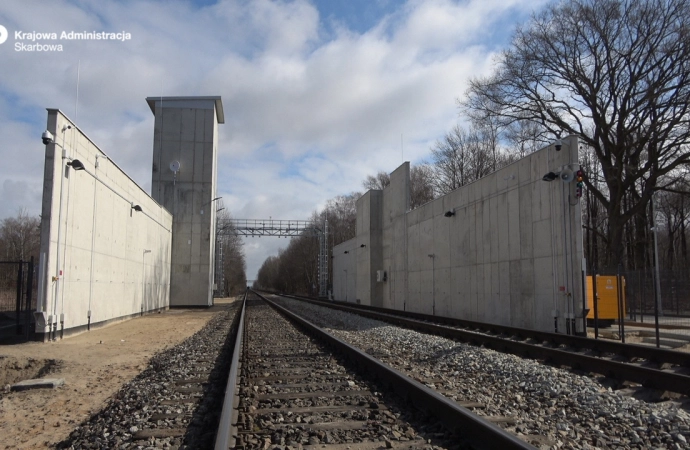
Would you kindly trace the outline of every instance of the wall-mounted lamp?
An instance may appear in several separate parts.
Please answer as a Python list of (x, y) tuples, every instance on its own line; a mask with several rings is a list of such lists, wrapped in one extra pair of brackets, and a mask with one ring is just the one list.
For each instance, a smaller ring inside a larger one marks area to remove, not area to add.
[(348, 251), (344, 251), (344, 254), (348, 254), (350, 252)]
[(451, 209), (453, 210), (446, 211), (444, 214), (444, 217), (451, 217), (455, 215), (455, 209)]
[(204, 215), (204, 211), (203, 207), (218, 200), (222, 198), (222, 196), (214, 198), (210, 201), (203, 204), (201, 206), (200, 214)]
[(562, 148), (562, 142), (560, 138), (557, 138), (554, 143), (554, 146), (556, 151), (560, 151)]
[(85, 167), (82, 162), (77, 159), (74, 159), (74, 160), (67, 162), (67, 165), (72, 167), (75, 171), (81, 170), (85, 170)]
[(141, 206), (137, 204), (137, 205), (132, 204), (131, 207), (131, 209), (138, 212), (142, 212), (142, 208)]
[(365, 244), (361, 244), (360, 247), (360, 248), (364, 248), (367, 246)]
[(97, 154), (95, 155), (96, 159), (95, 164), (95, 168), (98, 168), (99, 166), (99, 158), (104, 158), (107, 160), (109, 160), (109, 158), (107, 155), (101, 154)]
[(560, 173), (549, 172), (543, 176), (542, 180), (545, 181), (550, 182), (554, 180), (558, 177)]
[(435, 258), (435, 254), (428, 254), (428, 257), (433, 258), (431, 259)]

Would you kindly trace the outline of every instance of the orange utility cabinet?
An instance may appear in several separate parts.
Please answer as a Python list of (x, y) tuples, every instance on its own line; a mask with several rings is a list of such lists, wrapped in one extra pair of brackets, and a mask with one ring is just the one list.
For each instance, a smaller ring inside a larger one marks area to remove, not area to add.
[[(598, 318), (600, 326), (610, 326), (619, 319), (618, 294), (617, 276), (611, 276), (597, 275)], [(592, 276), (587, 276), (587, 300), (589, 311), (587, 317), (588, 326), (594, 326), (594, 304), (593, 295)], [(625, 278), (621, 276), (621, 285), (623, 308), (623, 313), (625, 316)]]

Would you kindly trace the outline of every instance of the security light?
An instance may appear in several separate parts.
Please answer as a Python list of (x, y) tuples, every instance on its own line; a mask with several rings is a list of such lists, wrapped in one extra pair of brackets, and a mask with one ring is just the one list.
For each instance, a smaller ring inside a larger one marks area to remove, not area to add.
[(76, 159), (66, 163), (68, 164), (66, 165), (70, 166), (76, 171), (85, 169), (85, 167), (81, 161), (77, 159)]
[(451, 217), (455, 215), (455, 211), (453, 210), (449, 210), (444, 213), (444, 217)]
[(550, 182), (556, 179), (559, 175), (559, 173), (549, 172), (543, 176), (542, 180)]
[(132, 209), (135, 211), (140, 212), (142, 211), (142, 207), (139, 205), (132, 205), (131, 208)]

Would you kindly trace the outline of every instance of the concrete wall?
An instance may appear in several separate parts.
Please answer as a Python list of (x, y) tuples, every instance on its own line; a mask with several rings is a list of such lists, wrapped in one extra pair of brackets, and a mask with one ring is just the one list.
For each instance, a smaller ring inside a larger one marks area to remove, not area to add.
[[(58, 110), (49, 109), (47, 129), (55, 136), (55, 143), (46, 146), (41, 224), (41, 253), (39, 269), (39, 296), (36, 331), (48, 340), (50, 330), (72, 334), (89, 328), (149, 311), (165, 309), (169, 306), (171, 239), (172, 216), (132, 180), (111, 160), (73, 123)], [(86, 169), (78, 170), (66, 165), (71, 159), (80, 161)], [(131, 208), (139, 204), (140, 212)]]
[[(582, 242), (580, 205), (575, 196), (575, 182), (565, 183), (558, 179), (549, 183), (541, 179), (547, 173), (577, 163), (577, 137), (564, 139), (562, 151), (547, 147), (475, 182), (409, 212), (409, 167), (406, 163), (391, 174), (391, 185), (383, 190), (380, 220), (374, 210), (373, 191), (358, 201), (358, 218), (356, 243), (377, 241), (375, 235), (380, 230), (381, 246), (370, 246), (372, 252), (381, 251), (380, 265), (375, 254), (357, 258), (357, 295), (364, 304), (381, 304), (385, 307), (549, 331), (565, 332), (574, 323), (582, 331)], [(387, 281), (365, 284), (381, 269), (386, 271)], [(337, 299), (339, 278), (334, 277), (334, 290)], [(446, 211), (455, 214), (446, 218)]]
[(352, 239), (336, 246), (333, 250), (333, 270), (334, 288), (333, 295), (335, 299), (351, 302), (356, 302), (357, 296), (357, 254), (356, 249), (359, 248), (356, 239)]
[(357, 200), (356, 244), (354, 249), (356, 257), (356, 300), (360, 303), (377, 306), (382, 306), (382, 284), (377, 283), (377, 270), (382, 269), (382, 223), (383, 191), (379, 190), (370, 190)]
[(382, 302), (384, 307), (403, 310), (407, 309), (408, 287), (408, 253), (407, 212), (410, 206), (410, 164), (406, 162), (391, 173), (391, 184), (383, 192), (383, 229), (382, 258), (381, 269), (385, 270), (387, 279), (386, 283), (382, 285)]
[[(225, 122), (220, 97), (151, 97), (146, 99), (155, 117), (154, 144), (152, 172), (152, 196), (173, 214), (172, 268), (170, 306), (209, 306), (213, 304), (213, 292), (215, 255), (216, 199), (217, 124)], [(179, 162), (179, 169), (176, 173), (170, 168), (173, 161)]]

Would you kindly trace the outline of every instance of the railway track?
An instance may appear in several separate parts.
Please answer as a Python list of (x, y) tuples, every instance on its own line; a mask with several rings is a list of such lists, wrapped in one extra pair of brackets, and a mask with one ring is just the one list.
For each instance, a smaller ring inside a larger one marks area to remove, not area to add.
[(354, 314), (301, 301), (271, 296), (276, 302), (303, 316), (343, 340), (364, 350), (407, 376), (424, 384), (438, 393), (456, 401), (475, 404), (474, 411), (533, 445), (543, 448), (604, 449), (627, 448), (661, 448), (679, 450), (687, 447), (690, 437), (690, 403), (683, 396), (659, 402), (658, 392), (637, 388), (615, 390), (609, 380), (592, 373), (568, 370), (503, 352), (401, 327)]
[(120, 389), (103, 408), (77, 427), (67, 439), (57, 444), (56, 448), (77, 449), (181, 448), (188, 449), (212, 449), (222, 406), (233, 343), (227, 336), (232, 336), (232, 329), (239, 323), (238, 302), (224, 307), (205, 327), (179, 345), (155, 355), (146, 369)]
[(690, 395), (690, 353), (586, 338), (462, 320), (366, 306), (316, 300), (297, 296), (286, 296), (292, 298), (352, 313), (412, 329), (529, 358), (542, 360), (557, 366), (565, 366), (582, 371), (599, 374), (620, 382), (632, 382), (648, 388)]
[(296, 448), (407, 448), (480, 448), (524, 449), (533, 447), (448, 399), (317, 328), (274, 304), (270, 306), (263, 300), (253, 297), (247, 301), (243, 319), (242, 340), (237, 342), (215, 448), (267, 449), (277, 446)]

